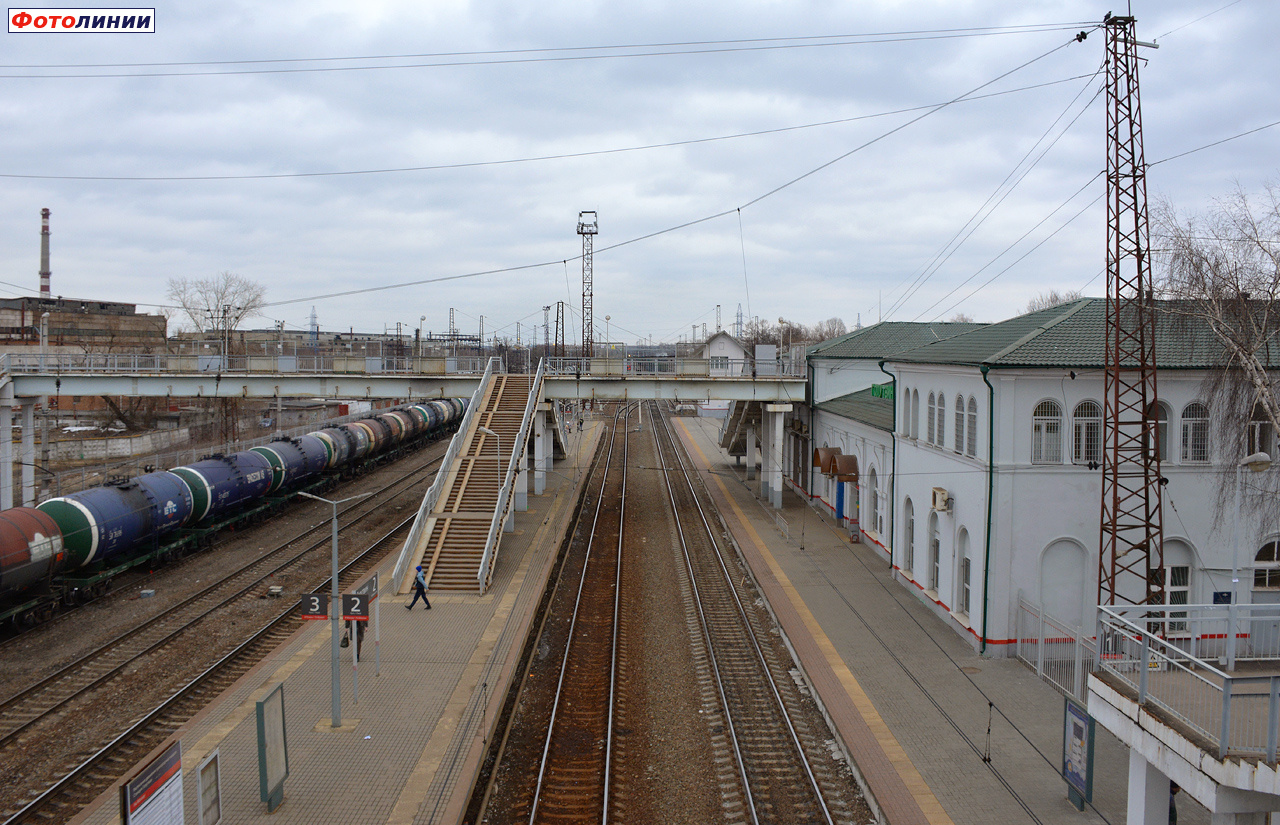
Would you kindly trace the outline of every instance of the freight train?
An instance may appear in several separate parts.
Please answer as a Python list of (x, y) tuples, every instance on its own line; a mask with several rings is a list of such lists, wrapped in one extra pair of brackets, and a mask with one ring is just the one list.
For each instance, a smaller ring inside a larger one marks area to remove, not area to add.
[(132, 568), (155, 565), (211, 545), (216, 532), (255, 523), (282, 509), (298, 492), (318, 492), (331, 488), (341, 477), (354, 475), (457, 427), (466, 409), (467, 398), (437, 400), (396, 409), (228, 455), (212, 455), (191, 464), (115, 482), (45, 501), (34, 508), (21, 507), (0, 511), (0, 623), (34, 624), (48, 619), (62, 607), (84, 602), (108, 591), (112, 577)]

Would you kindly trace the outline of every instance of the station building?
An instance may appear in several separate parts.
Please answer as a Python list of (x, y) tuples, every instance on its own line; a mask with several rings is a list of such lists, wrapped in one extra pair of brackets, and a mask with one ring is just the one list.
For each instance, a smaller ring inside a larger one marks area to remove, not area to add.
[[(1020, 600), (1091, 636), (1097, 600), (1102, 476), (1105, 298), (1085, 298), (992, 324), (884, 322), (809, 348), (809, 403), (797, 410), (789, 428), (784, 466), (789, 486), (831, 510), (851, 534), (880, 549), (899, 582), (985, 655), (1011, 655)], [(1255, 422), (1250, 437), (1221, 431), (1203, 394), (1207, 372), (1222, 363), (1222, 348), (1208, 327), (1158, 311), (1157, 338), (1158, 445), (1163, 486), (1164, 579), (1169, 604), (1208, 604), (1232, 591), (1230, 519), (1220, 516), (1223, 480), (1250, 449), (1275, 450), (1269, 423)], [(1280, 524), (1247, 513), (1240, 526), (1241, 603), (1280, 602)]]

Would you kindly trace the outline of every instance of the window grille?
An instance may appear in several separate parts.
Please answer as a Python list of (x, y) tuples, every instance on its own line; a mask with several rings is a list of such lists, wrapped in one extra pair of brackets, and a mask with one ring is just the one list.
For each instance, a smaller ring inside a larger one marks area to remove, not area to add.
[(935, 443), (935, 431), (936, 405), (935, 394), (931, 391), (927, 400), (927, 434), (926, 439), (927, 443), (931, 444)]
[(1033, 414), (1032, 464), (1062, 463), (1062, 416), (1061, 409), (1055, 401), (1047, 400), (1037, 405)]
[(966, 454), (971, 457), (976, 457), (977, 447), (977, 423), (978, 411), (976, 399), (971, 396), (968, 401), (968, 424), (966, 450)]
[(1073, 446), (1073, 462), (1079, 464), (1102, 463), (1102, 412), (1099, 404), (1092, 401), (1085, 401), (1076, 406), (1073, 416), (1074, 431)]
[(937, 418), (935, 438), (934, 443), (940, 447), (945, 447), (945, 423), (946, 407), (945, 396), (939, 393), (937, 399)]
[(1206, 463), (1209, 459), (1208, 439), (1209, 427), (1209, 418), (1208, 409), (1202, 404), (1197, 402), (1189, 405), (1182, 411), (1182, 439), (1181, 460), (1185, 463)]
[(965, 434), (965, 410), (963, 397), (958, 395), (956, 398), (955, 409), (955, 431), (954, 435), (955, 441), (954, 451), (958, 454), (962, 454), (964, 450)]

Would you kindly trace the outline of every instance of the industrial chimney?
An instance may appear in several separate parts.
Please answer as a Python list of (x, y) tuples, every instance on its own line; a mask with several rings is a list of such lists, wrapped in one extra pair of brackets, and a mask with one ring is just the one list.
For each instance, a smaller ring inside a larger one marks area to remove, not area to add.
[(39, 274), (40, 278), (40, 297), (44, 299), (51, 299), (51, 282), (49, 238), (50, 234), (49, 225), (50, 209), (44, 207), (41, 211), (42, 222), (41, 239), (41, 266)]

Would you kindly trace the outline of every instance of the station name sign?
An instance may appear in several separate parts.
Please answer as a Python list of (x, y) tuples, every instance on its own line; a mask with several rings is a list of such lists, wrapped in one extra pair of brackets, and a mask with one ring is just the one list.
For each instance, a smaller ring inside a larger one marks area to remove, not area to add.
[(873, 384), (871, 387), (871, 393), (872, 397), (894, 400), (894, 385), (891, 383), (884, 384)]

